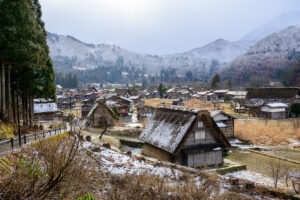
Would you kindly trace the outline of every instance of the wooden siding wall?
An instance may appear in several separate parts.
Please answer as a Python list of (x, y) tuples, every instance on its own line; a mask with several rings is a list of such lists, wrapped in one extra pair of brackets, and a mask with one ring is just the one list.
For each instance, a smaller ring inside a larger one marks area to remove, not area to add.
[(231, 119), (226, 122), (225, 123), (227, 127), (225, 128), (220, 128), (223, 132), (227, 138), (231, 138), (234, 137), (234, 119)]
[(217, 151), (202, 152), (198, 153), (188, 154), (188, 158), (187, 161), (188, 167), (199, 167), (208, 166), (219, 165), (223, 163), (223, 159), (222, 150), (219, 150)]
[[(186, 147), (195, 145), (200, 144), (209, 144), (216, 143), (216, 141), (209, 128), (203, 123), (203, 127), (198, 128), (198, 122), (202, 120), (197, 119), (199, 120), (195, 123), (195, 125), (193, 129), (188, 135), (185, 141), (184, 142), (183, 146)], [(205, 131), (205, 139), (195, 139), (195, 132), (198, 131)]]
[(158, 148), (148, 144), (144, 144), (143, 147), (143, 149), (142, 154), (146, 156), (152, 157), (158, 159), (162, 161), (165, 161), (170, 162), (171, 160), (171, 155), (169, 153)]

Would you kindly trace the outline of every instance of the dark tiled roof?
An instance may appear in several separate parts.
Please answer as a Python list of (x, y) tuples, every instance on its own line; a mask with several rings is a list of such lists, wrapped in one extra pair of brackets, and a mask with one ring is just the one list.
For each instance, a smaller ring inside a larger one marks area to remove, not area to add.
[(297, 96), (298, 93), (299, 95), (300, 89), (300, 88), (285, 88), (281, 87), (283, 88), (252, 88), (248, 89), (246, 99), (290, 99)]

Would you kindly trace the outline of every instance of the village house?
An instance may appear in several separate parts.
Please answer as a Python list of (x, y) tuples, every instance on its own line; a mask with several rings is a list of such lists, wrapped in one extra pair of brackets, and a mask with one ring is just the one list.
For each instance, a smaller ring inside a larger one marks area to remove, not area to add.
[[(288, 87), (286, 88), (283, 87), (279, 88), (252, 88), (248, 89), (245, 102), (245, 108), (246, 106), (249, 110), (249, 116), (254, 116), (261, 117), (262, 115), (262, 106), (272, 103), (282, 103), (287, 105), (287, 107), (296, 102), (299, 98), (300, 92), (300, 88), (292, 87)], [(266, 116), (266, 113), (264, 113), (264, 116)]]
[(58, 108), (63, 110), (66, 109), (72, 109), (76, 107), (76, 99), (72, 98), (66, 98), (68, 99), (58, 100)]
[(212, 93), (209, 91), (201, 91), (203, 92), (199, 92), (197, 93), (199, 97), (199, 100), (208, 101), (209, 101), (208, 98), (208, 94)]
[(231, 138), (234, 137), (234, 117), (222, 111), (218, 110), (211, 110), (213, 111), (209, 111), (211, 116), (217, 124), (218, 126), (223, 132), (227, 138)]
[(261, 108), (261, 116), (265, 118), (274, 119), (282, 119), (286, 118), (288, 113), (287, 110), (288, 106), (286, 104), (282, 103), (270, 103), (263, 105)]
[(137, 109), (137, 118), (140, 122), (141, 121), (144, 119), (150, 119), (153, 115), (155, 111), (156, 108), (152, 106), (148, 105), (145, 105), (144, 102), (139, 103), (136, 107)]
[(124, 88), (118, 88), (114, 90), (114, 93), (118, 95), (118, 96), (127, 97), (125, 98), (130, 98), (131, 94), (129, 90), (130, 89)]
[(147, 94), (146, 92), (145, 96), (147, 99), (156, 98), (160, 98), (160, 93), (159, 95), (158, 86), (156, 85), (152, 85), (154, 86), (149, 86), (147, 90)]
[(82, 101), (81, 111), (81, 115), (82, 117), (86, 117), (95, 103), (96, 100), (90, 99), (86, 99)]
[(106, 101), (102, 99), (98, 99), (90, 111), (87, 116), (87, 123), (89, 126), (96, 127), (100, 127), (113, 126), (118, 118), (116, 114), (113, 110), (106, 105)]
[(214, 96), (212, 100), (210, 101), (223, 102), (224, 102), (225, 96), (228, 91), (229, 93), (229, 90), (224, 89), (222, 90), (217, 90), (213, 91)]
[(130, 98), (133, 102), (133, 104), (137, 104), (141, 102), (142, 100), (143, 99), (139, 96), (131, 96)]
[(199, 167), (221, 165), (223, 162), (223, 150), (230, 147), (230, 143), (211, 116), (208, 111), (196, 109), (190, 109), (182, 107), (158, 107), (156, 110), (154, 115), (140, 135), (139, 139), (145, 142), (143, 149), (143, 155), (150, 156), (165, 161), (172, 162), (191, 167)]
[(175, 99), (172, 101), (172, 105), (175, 106), (184, 106), (184, 103), (182, 99)]
[(57, 107), (57, 104), (51, 100), (39, 99), (34, 99), (34, 121), (52, 121), (57, 120), (62, 121), (63, 119), (63, 112), (59, 111)]
[(125, 122), (127, 123), (132, 121), (132, 115), (130, 106), (125, 104), (120, 103), (115, 101), (107, 100), (106, 103), (106, 105), (114, 111), (118, 116), (120, 121)]
[(124, 97), (116, 95), (112, 94), (114, 95), (108, 95), (102, 98), (105, 98), (107, 100), (117, 102), (120, 104), (123, 104), (129, 106), (129, 110), (131, 113), (131, 108), (133, 105), (133, 101), (131, 99)]
[(241, 101), (245, 100), (247, 92), (248, 91), (228, 91), (225, 95), (224, 100), (230, 102), (234, 102), (238, 100), (242, 100)]
[(120, 120), (126, 122), (131, 122), (132, 120), (132, 110), (133, 102), (131, 99), (120, 96), (113, 94), (111, 94), (103, 96), (101, 98), (106, 100), (106, 105), (112, 109), (116, 109), (117, 113), (118, 112)]

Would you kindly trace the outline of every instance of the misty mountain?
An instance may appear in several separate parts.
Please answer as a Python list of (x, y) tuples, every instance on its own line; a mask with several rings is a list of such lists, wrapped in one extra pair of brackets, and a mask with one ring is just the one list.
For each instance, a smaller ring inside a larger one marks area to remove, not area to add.
[(270, 35), (288, 27), (293, 25), (297, 25), (300, 24), (300, 12), (288, 12), (290, 13), (285, 13), (276, 17), (269, 22), (265, 24), (254, 30), (242, 38), (241, 41), (246, 42), (256, 42)]
[(234, 60), (225, 68), (221, 72), (224, 79), (231, 79), (237, 83), (243, 83), (249, 81), (254, 78), (259, 79), (266, 81), (271, 80), (278, 80), (283, 70), (289, 68), (291, 65), (293, 63), (300, 58), (300, 26), (292, 26), (271, 35), (261, 40), (257, 43), (249, 48), (249, 50), (244, 55), (240, 56)]
[(161, 56), (136, 53), (119, 47), (119, 46), (107, 44), (101, 44), (97, 45), (84, 43), (71, 36), (66, 36), (48, 33), (47, 41), (50, 48), (50, 54), (53, 60), (56, 71), (61, 72), (68, 72), (74, 70), (89, 70), (104, 67), (114, 67), (137, 68), (143, 70), (144, 73), (153, 74), (159, 74), (162, 69), (172, 68), (176, 69), (176, 74), (179, 76), (185, 75), (186, 71), (193, 71), (195, 77), (199, 78), (201, 80), (210, 78), (220, 69), (226, 65), (226, 63), (230, 61), (246, 51), (247, 47), (241, 45), (241, 43), (235, 42), (231, 42), (221, 39), (217, 40), (202, 47), (186, 52), (178, 54)]
[(181, 56), (191, 57), (205, 59), (214, 59), (224, 63), (229, 62), (236, 58), (238, 56), (246, 52), (249, 46), (249, 43), (244, 42), (231, 42), (223, 39), (219, 39), (206, 45), (202, 47), (198, 48), (182, 53)]
[[(282, 67), (286, 67), (290, 64), (289, 57), (297, 55), (298, 36), (293, 32), (298, 28), (293, 27), (279, 33), (272, 34), (287, 27), (292, 24), (296, 24), (300, 22), (300, 12), (294, 12), (281, 15), (275, 18), (268, 23), (251, 32), (240, 40), (232, 42), (223, 39), (219, 39), (200, 47), (186, 52), (161, 56), (157, 55), (141, 54), (124, 49), (116, 45), (106, 44), (87, 44), (71, 36), (60, 35), (52, 33), (48, 33), (47, 41), (50, 48), (50, 55), (54, 62), (54, 67), (57, 72), (73, 72), (80, 73), (80, 71), (95, 70), (91, 72), (99, 72), (98, 68), (105, 69), (107, 74), (111, 74), (111, 69), (115, 70), (114, 75), (131, 73), (146, 74), (157, 77), (161, 75), (161, 70), (167, 70), (172, 71), (171, 76), (185, 76), (186, 72), (193, 71), (193, 77), (199, 80), (208, 80), (216, 73), (225, 67), (232, 69), (232, 73), (225, 73), (224, 77), (234, 74), (241, 74), (240, 78), (232, 77), (237, 80), (250, 79), (246, 71), (238, 71), (242, 69), (250, 70), (249, 75), (256, 69), (261, 70), (257, 73), (263, 74), (265, 70), (273, 69), (275, 67), (270, 65), (275, 63), (279, 70), (279, 74)], [(85, 80), (88, 80), (87, 76), (88, 72), (84, 72)], [(123, 82), (130, 81), (135, 78), (130, 79), (122, 79)], [(94, 77), (93, 80), (100, 78)], [(273, 78), (278, 76), (272, 75)], [(104, 73), (101, 77), (105, 77)], [(268, 72), (273, 74), (274, 72)]]

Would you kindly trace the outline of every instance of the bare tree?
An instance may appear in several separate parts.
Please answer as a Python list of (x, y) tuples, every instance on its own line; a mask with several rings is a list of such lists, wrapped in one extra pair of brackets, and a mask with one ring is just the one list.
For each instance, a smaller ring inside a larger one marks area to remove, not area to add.
[(270, 158), (270, 172), (272, 176), (274, 185), (274, 188), (277, 189), (278, 184), (278, 180), (280, 179), (282, 172), (282, 168), (281, 170), (282, 166), (281, 161), (278, 157), (278, 159)]
[(286, 186), (288, 187), (289, 186), (288, 182), (290, 177), (290, 168), (288, 164), (287, 163), (283, 163), (282, 168), (282, 173), (285, 180)]
[(300, 194), (300, 171), (296, 172), (292, 172), (290, 173), (290, 177), (292, 184), (294, 190), (296, 194)]

